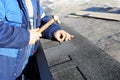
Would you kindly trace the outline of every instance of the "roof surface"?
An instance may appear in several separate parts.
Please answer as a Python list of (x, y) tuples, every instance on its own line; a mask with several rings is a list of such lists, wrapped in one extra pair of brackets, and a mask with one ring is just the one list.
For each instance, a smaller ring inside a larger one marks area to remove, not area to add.
[(69, 16), (69, 14), (80, 10), (85, 10), (101, 12), (106, 12), (120, 13), (120, 9), (118, 8), (107, 8), (102, 4), (109, 2), (104, 0), (102, 1), (96, 0), (100, 2), (99, 3), (95, 2), (81, 2), (76, 0), (72, 2), (70, 2), (66, 0), (65, 1), (66, 5), (62, 0), (60, 5), (59, 1), (55, 1), (45, 0), (43, 6), (44, 6), (47, 13), (49, 12), (52, 13), (59, 15), (62, 20), (62, 24), (61, 25), (63, 29), (72, 34), (75, 36), (71, 41), (65, 42), (60, 43), (56, 41), (45, 40), (41, 40), (42, 42), (43, 47), (48, 61), (49, 67), (55, 80), (120, 80), (120, 53), (120, 22), (118, 21), (107, 20), (92, 18), (85, 17), (79, 16), (80, 17), (73, 16)]

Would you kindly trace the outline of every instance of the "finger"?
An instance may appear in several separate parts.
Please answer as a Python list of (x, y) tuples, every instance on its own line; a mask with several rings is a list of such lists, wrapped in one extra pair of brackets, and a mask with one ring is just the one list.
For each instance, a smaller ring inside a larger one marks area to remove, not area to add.
[(61, 42), (62, 41), (60, 37), (62, 35), (56, 35), (56, 39)]
[(66, 37), (65, 41), (68, 41), (70, 40), (75, 36), (68, 33), (66, 33)]
[(61, 42), (64, 41), (65, 37), (65, 34), (58, 34), (60, 35), (56, 37), (57, 40)]
[(70, 35), (66, 33), (65, 41), (68, 41), (70, 39)]
[(40, 39), (39, 37), (36, 37), (36, 41)]
[(68, 34), (70, 35), (68, 39), (69, 40), (70, 40), (75, 36), (73, 35)]
[(36, 32), (40, 29), (38, 28), (32, 30), (35, 31), (36, 31)]
[(67, 32), (66, 41), (67, 41), (71, 40), (72, 36), (68, 33)]
[(64, 41), (66, 37), (66, 34), (64, 33), (62, 33), (60, 37), (61, 41)]
[(38, 40), (39, 40), (42, 35), (41, 33), (37, 32), (36, 31), (35, 39)]
[(63, 40), (60, 36), (55, 38), (60, 42), (64, 41)]
[(71, 35), (71, 38), (75, 37), (73, 36), (75, 35)]
[(39, 37), (42, 37), (42, 35), (43, 34), (39, 33)]

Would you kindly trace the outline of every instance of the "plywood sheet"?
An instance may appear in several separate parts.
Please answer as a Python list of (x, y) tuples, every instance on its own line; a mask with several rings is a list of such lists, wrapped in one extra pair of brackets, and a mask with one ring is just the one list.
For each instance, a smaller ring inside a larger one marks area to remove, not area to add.
[(115, 20), (120, 21), (120, 14), (110, 13), (99, 12), (85, 11), (81, 11), (73, 13), (78, 16), (83, 16), (92, 17), (104, 19)]

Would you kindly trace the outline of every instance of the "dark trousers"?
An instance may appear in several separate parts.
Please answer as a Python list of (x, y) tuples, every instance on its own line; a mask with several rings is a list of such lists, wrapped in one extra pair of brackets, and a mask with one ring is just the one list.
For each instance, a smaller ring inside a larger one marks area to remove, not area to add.
[(24, 75), (25, 79), (23, 80), (53, 80), (51, 73), (48, 67), (47, 61), (43, 50), (40, 43), (39, 44), (39, 45), (35, 54), (29, 58), (29, 59), (28, 63), (23, 71), (23, 73), (15, 80), (22, 80), (22, 75)]
[(35, 53), (34, 55), (30, 57), (28, 63), (22, 73), (16, 80), (22, 80), (23, 77), (24, 79), (25, 80), (41, 80), (40, 77), (40, 76), (37, 63), (36, 57)]

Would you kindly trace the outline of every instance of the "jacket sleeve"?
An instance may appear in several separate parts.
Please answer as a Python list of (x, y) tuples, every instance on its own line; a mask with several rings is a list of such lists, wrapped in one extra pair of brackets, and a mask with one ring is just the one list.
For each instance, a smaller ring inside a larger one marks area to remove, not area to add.
[[(52, 25), (45, 30), (42, 34), (43, 38), (52, 39), (54, 38), (54, 32), (58, 31), (56, 30), (61, 30), (61, 27), (55, 23), (52, 24)], [(41, 20), (41, 25), (43, 25), (47, 23), (50, 19), (51, 18), (47, 15), (45, 15)]]
[(4, 24), (1, 20), (0, 22), (0, 48), (14, 48), (19, 49), (27, 46), (29, 42), (29, 35), (30, 35), (28, 31), (23, 28), (12, 26), (8, 24)]

